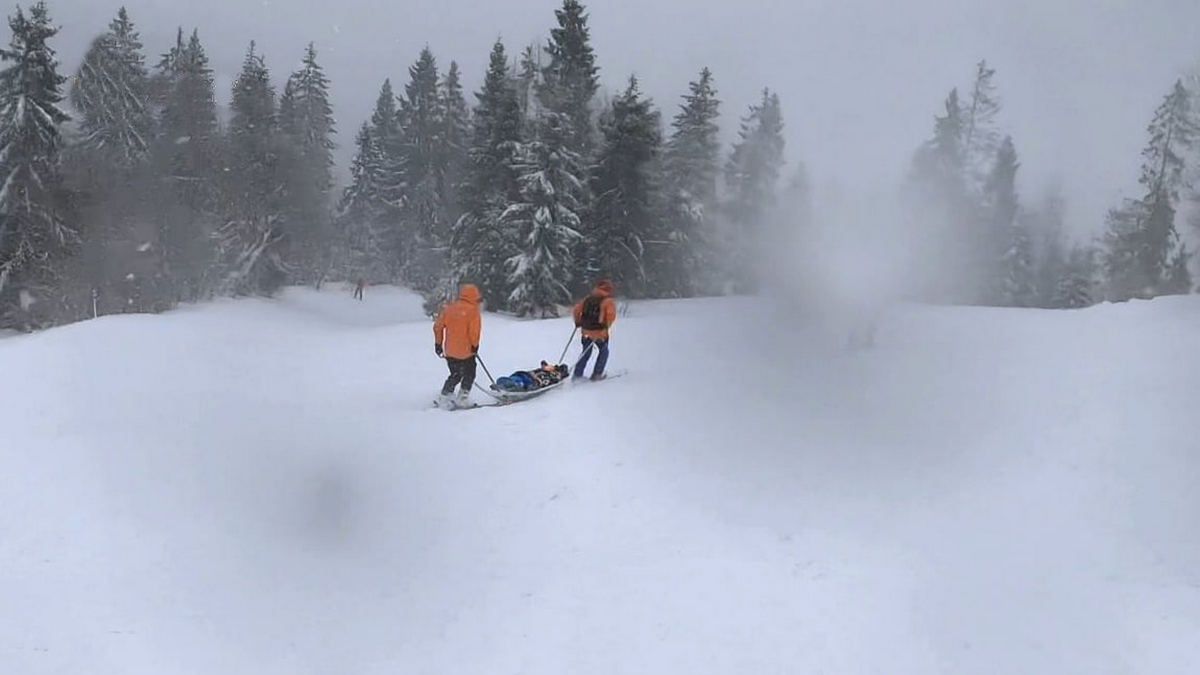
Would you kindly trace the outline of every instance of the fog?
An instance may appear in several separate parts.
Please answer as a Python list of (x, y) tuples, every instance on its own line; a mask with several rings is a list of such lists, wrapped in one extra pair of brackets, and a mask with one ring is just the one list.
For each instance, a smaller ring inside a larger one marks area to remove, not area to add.
[[(724, 107), (723, 132), (735, 134), (738, 118), (764, 85), (779, 91), (786, 115), (789, 165), (804, 161), (818, 191), (888, 190), (907, 168), (913, 149), (929, 135), (934, 115), (950, 86), (967, 87), (976, 61), (986, 58), (995, 69), (1004, 107), (999, 123), (1015, 138), (1022, 162), (1019, 188), (1031, 195), (1050, 182), (1061, 184), (1069, 203), (1068, 224), (1077, 235), (1098, 231), (1105, 210), (1133, 188), (1148, 116), (1173, 81), (1200, 59), (1200, 4), (1190, 0), (1097, 1), (1085, 0), (978, 2), (931, 0), (904, 3), (743, 0), (610, 0), (588, 2), (592, 34), (604, 84), (614, 88), (635, 72), (669, 118), (688, 81), (705, 65), (713, 68)], [(198, 27), (218, 76), (218, 94), (225, 98), (249, 42), (257, 39), (278, 84), (298, 62), (305, 43), (315, 41), (331, 78), (340, 130), (339, 169), (344, 172), (350, 153), (350, 133), (365, 119), (384, 77), (401, 83), (422, 45), (429, 44), (443, 64), (457, 59), (472, 90), (479, 83), (492, 40), (502, 36), (512, 51), (547, 34), (558, 0), (512, 0), (480, 3), (461, 0), (211, 1), (125, 0), (151, 55), (165, 51), (177, 26)], [(90, 36), (101, 31), (117, 9), (120, 0), (53, 0), (50, 8), (63, 30), (56, 43), (67, 71), (75, 69)]]

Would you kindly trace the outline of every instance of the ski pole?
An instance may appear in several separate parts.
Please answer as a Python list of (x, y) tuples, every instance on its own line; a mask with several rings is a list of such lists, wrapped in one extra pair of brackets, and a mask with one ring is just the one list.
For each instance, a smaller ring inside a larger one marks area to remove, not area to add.
[(589, 358), (589, 355), (595, 346), (597, 341), (592, 340), (583, 350), (578, 361), (582, 362), (584, 358)]
[(483, 369), (488, 378), (493, 385), (497, 384), (496, 381), (492, 376), (490, 372), (480, 356), (476, 353), (475, 358), (476, 360)]
[(558, 361), (558, 363), (564, 363), (564, 360), (572, 344), (579, 329), (576, 325)]

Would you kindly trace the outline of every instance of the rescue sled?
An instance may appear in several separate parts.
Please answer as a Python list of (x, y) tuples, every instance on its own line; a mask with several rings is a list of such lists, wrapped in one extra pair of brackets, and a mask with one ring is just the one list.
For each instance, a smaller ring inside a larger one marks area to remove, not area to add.
[(505, 390), (501, 389), (495, 384), (490, 385), (488, 393), (501, 405), (505, 405), (524, 401), (539, 397), (549, 392), (560, 388), (566, 384), (569, 380), (565, 379), (556, 383), (546, 386), (531, 390)]

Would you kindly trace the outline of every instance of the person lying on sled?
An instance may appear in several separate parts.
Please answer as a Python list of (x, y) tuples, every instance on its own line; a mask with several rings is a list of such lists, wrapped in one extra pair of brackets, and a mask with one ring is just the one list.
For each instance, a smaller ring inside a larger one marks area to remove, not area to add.
[(501, 391), (510, 392), (531, 392), (560, 383), (570, 375), (569, 367), (564, 364), (555, 366), (542, 360), (540, 368), (527, 371), (518, 371), (509, 376), (499, 378), (496, 383), (495, 388)]

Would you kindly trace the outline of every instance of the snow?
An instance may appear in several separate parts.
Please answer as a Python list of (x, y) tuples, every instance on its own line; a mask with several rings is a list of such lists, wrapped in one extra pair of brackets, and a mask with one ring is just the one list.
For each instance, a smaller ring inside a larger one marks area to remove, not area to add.
[[(883, 315), (876, 349), (847, 352), (842, 328), (787, 323), (794, 310), (744, 298), (633, 304), (614, 331), (612, 366), (630, 373), (604, 384), (579, 384), (520, 405), (455, 413), (427, 409), (444, 373), (416, 295), (374, 287), (358, 303), (345, 288), (288, 291), (280, 300), (223, 301), (156, 316), (126, 315), (0, 340), (0, 368), (8, 384), (0, 395), (0, 671), (25, 674), (568, 673), (1191, 673), (1200, 659), (1200, 466), (1195, 423), (1200, 305), (1195, 298), (1164, 299), (1069, 312), (894, 306)], [(523, 322), (487, 315), (483, 354), (494, 375), (558, 356), (571, 329), (564, 321)]]

